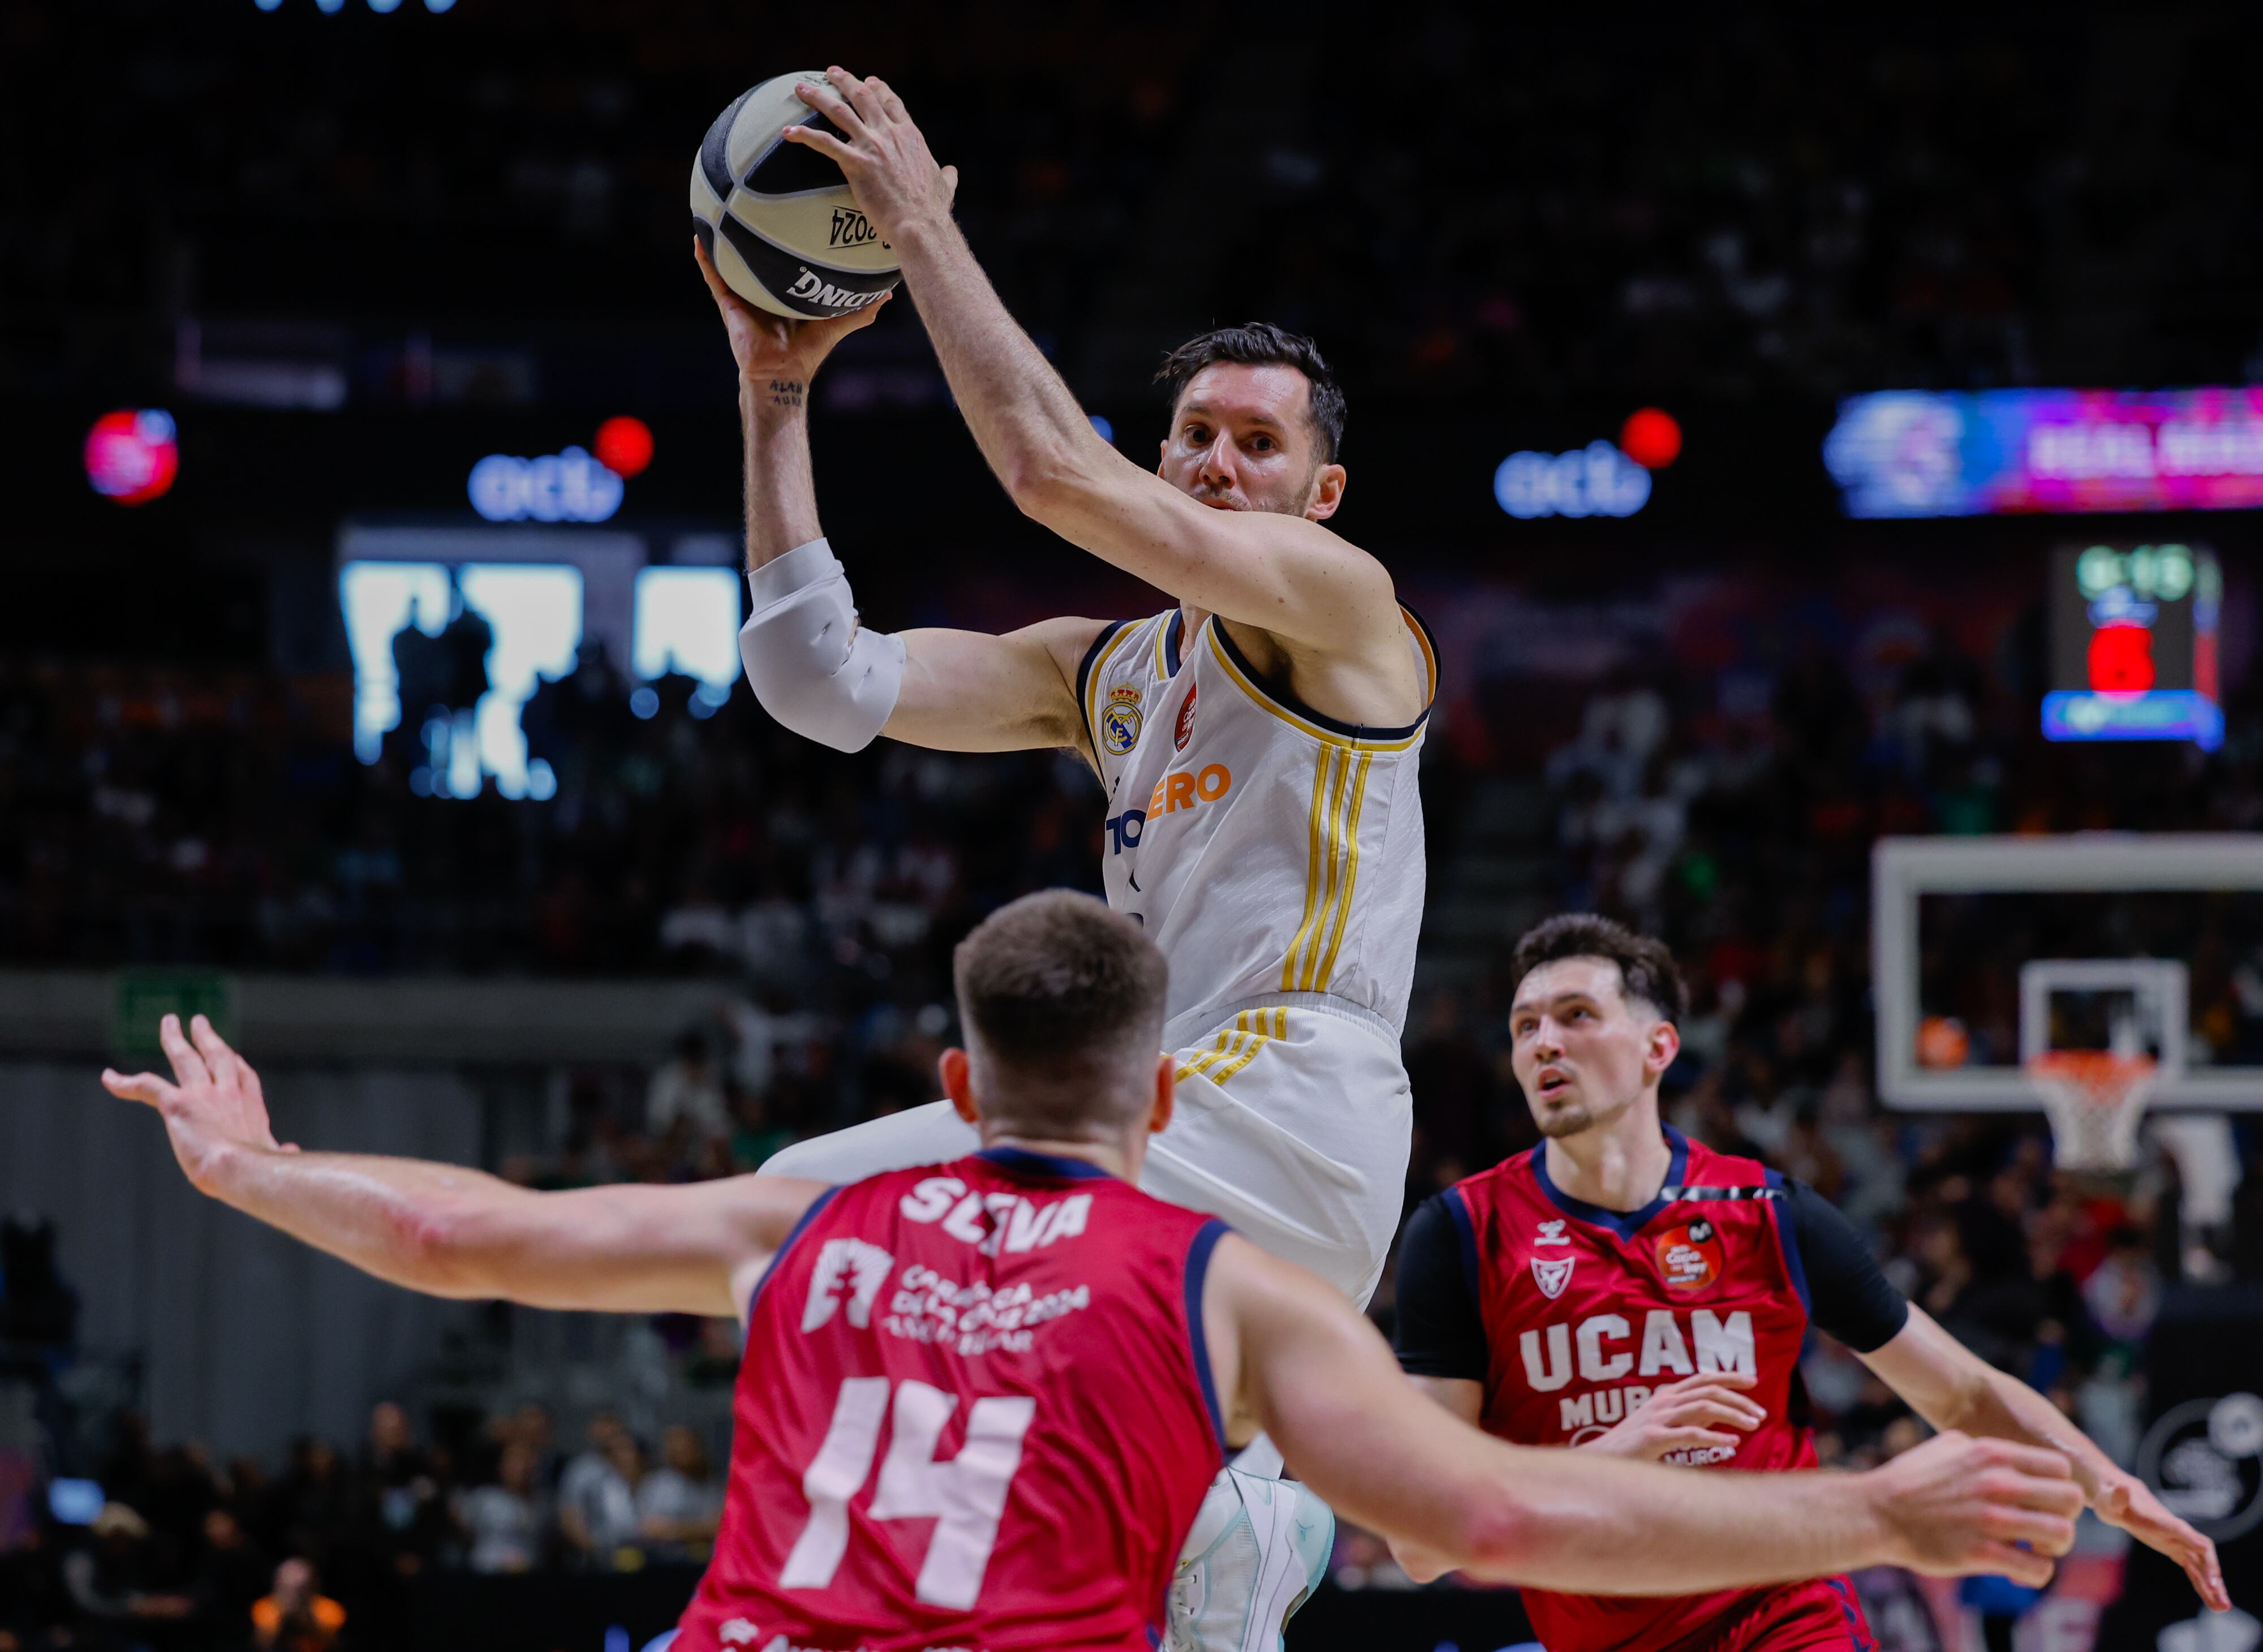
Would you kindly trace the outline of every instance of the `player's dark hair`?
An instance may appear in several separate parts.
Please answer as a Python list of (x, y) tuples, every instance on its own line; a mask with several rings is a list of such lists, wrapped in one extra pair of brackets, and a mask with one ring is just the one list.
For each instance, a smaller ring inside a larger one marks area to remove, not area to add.
[(1155, 1061), (1160, 1053), (1168, 967), (1160, 952), (1136, 924), (1090, 896), (1062, 889), (1025, 895), (997, 909), (968, 934), (953, 953), (954, 977), (961, 1019), (972, 1048), (990, 1069), (994, 1092), (984, 1100), (985, 1115), (1010, 1117), (1018, 1125), (1069, 1138), (1130, 1123), (1153, 1098)]
[(1509, 989), (1512, 995), (1525, 975), (1548, 963), (1572, 958), (1594, 958), (1615, 964), (1620, 972), (1623, 997), (1648, 1004), (1661, 1018), (1678, 1024), (1688, 1016), (1688, 989), (1672, 953), (1660, 940), (1639, 934), (1616, 921), (1596, 914), (1576, 913), (1552, 916), (1522, 934), (1511, 957)]
[(1220, 328), (1190, 339), (1166, 354), (1154, 380), (1167, 388), (1174, 412), (1191, 380), (1205, 367), (1220, 363), (1254, 366), (1283, 365), (1297, 368), (1309, 380), (1308, 417), (1317, 438), (1320, 463), (1334, 462), (1341, 447), (1348, 411), (1343, 390), (1313, 341), (1268, 322), (1251, 322), (1241, 326)]

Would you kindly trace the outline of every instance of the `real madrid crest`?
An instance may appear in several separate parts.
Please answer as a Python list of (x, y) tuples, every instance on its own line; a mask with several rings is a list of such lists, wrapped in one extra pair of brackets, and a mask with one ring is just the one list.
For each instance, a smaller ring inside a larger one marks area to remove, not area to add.
[(1136, 686), (1124, 685), (1112, 690), (1100, 717), (1101, 743), (1110, 754), (1119, 757), (1128, 754), (1138, 744), (1142, 725), (1142, 714), (1139, 707), (1140, 692)]

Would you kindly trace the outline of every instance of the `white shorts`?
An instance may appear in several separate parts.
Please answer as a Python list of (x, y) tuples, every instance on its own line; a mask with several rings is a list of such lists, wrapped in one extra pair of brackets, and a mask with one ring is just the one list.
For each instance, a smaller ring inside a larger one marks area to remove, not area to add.
[[(1175, 1114), (1168, 1127), (1149, 1143), (1139, 1185), (1157, 1198), (1219, 1216), (1254, 1243), (1321, 1276), (1363, 1308), (1372, 1295), (1400, 1217), (1411, 1139), (1411, 1093), (1397, 1040), (1379, 1018), (1320, 994), (1287, 994), (1183, 1018), (1165, 1029), (1179, 1063)], [(887, 1170), (960, 1157), (979, 1148), (979, 1136), (945, 1102), (936, 1102), (793, 1145), (764, 1163), (763, 1172), (842, 1183)]]

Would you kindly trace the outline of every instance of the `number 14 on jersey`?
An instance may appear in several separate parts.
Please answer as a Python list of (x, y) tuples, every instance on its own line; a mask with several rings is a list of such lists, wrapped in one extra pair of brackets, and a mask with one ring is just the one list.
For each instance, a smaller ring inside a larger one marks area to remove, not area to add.
[[(937, 1521), (915, 1586), (918, 1601), (961, 1612), (974, 1606), (1037, 1402), (1025, 1395), (977, 1399), (968, 1413), (965, 1441), (957, 1458), (938, 1461), (934, 1455), (943, 1430), (958, 1402), (958, 1396), (915, 1380), (894, 1385), (891, 1445), (867, 1511), (871, 1519), (934, 1518)], [(850, 1505), (870, 1478), (884, 1415), (890, 1411), (890, 1379), (876, 1376), (843, 1380), (826, 1437), (803, 1475), (802, 1488), (812, 1511), (778, 1577), (783, 1589), (822, 1589), (832, 1583), (850, 1538)]]

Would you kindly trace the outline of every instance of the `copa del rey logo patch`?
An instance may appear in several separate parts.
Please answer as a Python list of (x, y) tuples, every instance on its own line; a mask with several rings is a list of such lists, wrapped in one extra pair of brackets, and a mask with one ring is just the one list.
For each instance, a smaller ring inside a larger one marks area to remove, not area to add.
[(1559, 1297), (1568, 1284), (1573, 1272), (1575, 1258), (1569, 1257), (1556, 1258), (1544, 1258), (1535, 1255), (1531, 1259), (1531, 1269), (1535, 1280), (1544, 1295), (1552, 1300)]

